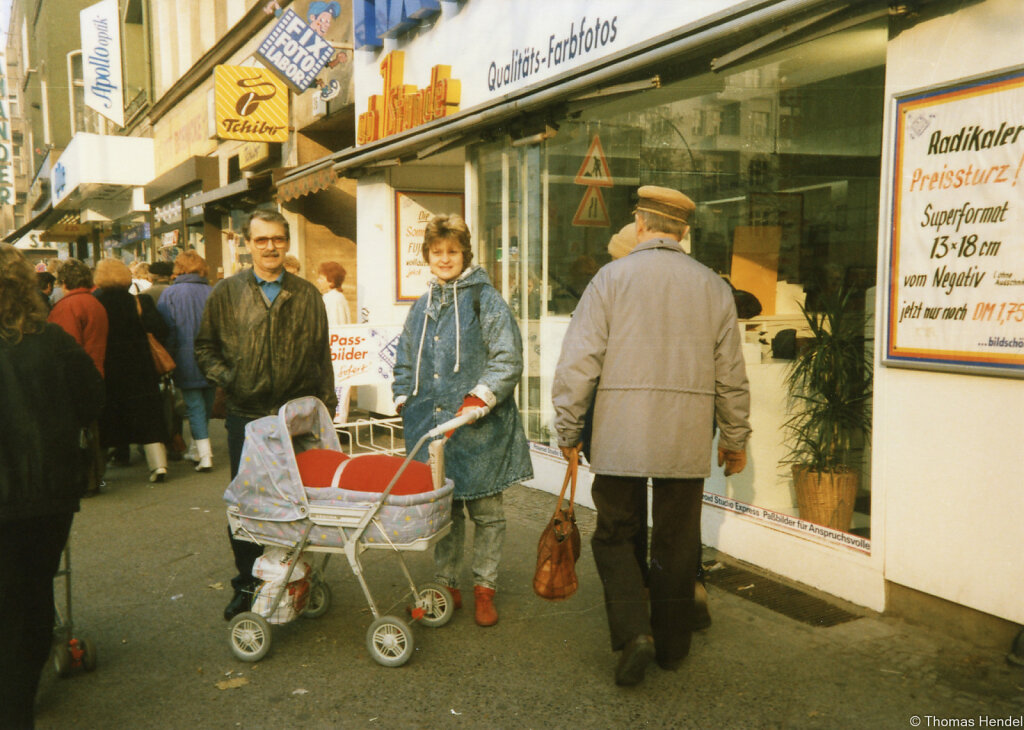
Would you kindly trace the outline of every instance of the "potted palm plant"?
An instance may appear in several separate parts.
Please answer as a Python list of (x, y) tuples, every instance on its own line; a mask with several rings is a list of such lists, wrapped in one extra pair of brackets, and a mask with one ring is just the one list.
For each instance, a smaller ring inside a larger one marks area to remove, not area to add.
[(870, 410), (872, 368), (865, 355), (864, 319), (859, 307), (853, 306), (854, 290), (845, 284), (822, 294), (814, 309), (802, 305), (801, 310), (810, 333), (805, 345), (798, 348), (787, 378), (790, 402), (789, 418), (785, 428), (789, 453), (785, 463), (791, 463), (800, 518), (843, 531), (849, 531), (859, 482), (859, 471), (856, 461), (870, 432)]

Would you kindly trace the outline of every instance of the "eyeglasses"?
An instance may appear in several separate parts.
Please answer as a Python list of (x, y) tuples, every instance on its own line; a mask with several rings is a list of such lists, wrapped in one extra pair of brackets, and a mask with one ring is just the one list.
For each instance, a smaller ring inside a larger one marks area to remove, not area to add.
[(288, 243), (288, 238), (284, 236), (274, 236), (272, 237), (259, 237), (251, 239), (251, 242), (255, 248), (264, 249), (273, 243), (273, 246), (280, 249), (285, 247)]

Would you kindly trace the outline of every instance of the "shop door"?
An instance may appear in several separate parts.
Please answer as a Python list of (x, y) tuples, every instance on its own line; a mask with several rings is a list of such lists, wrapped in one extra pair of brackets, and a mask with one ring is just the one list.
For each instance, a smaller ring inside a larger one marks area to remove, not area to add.
[(543, 216), (546, 174), (542, 150), (539, 145), (518, 147), (496, 144), (478, 148), (475, 155), (478, 190), (477, 230), (472, 233), (477, 237), (480, 262), (512, 310), (520, 327), (523, 342), (524, 370), (517, 396), (528, 438), (534, 441), (549, 442), (546, 413), (550, 409), (550, 387), (542, 389), (541, 374), (545, 372), (540, 361), (543, 311), (541, 305), (546, 276), (543, 264), (547, 243)]

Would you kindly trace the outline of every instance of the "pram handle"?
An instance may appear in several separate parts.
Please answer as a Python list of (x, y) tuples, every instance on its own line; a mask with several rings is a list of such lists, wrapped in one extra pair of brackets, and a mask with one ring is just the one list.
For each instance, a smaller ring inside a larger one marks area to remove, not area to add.
[[(444, 423), (438, 425), (428, 431), (424, 438), (426, 440), (435, 438), (469, 423), (471, 423), (486, 415), (488, 409), (481, 407), (472, 407), (467, 409), (460, 415)], [(412, 453), (415, 453), (422, 444), (421, 442)]]

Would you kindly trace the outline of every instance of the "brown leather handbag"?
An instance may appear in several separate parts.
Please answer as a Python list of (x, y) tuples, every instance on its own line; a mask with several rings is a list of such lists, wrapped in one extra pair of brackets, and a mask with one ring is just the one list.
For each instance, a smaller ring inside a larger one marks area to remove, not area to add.
[[(578, 587), (578, 579), (574, 568), (581, 552), (581, 539), (574, 513), (574, 505), (578, 466), (578, 452), (574, 452), (570, 459), (554, 514), (542, 533), (538, 545), (538, 554), (533, 585), (536, 595), (549, 600), (564, 600), (573, 595)], [(567, 506), (563, 507), (566, 489), (571, 481), (571, 491)]]

